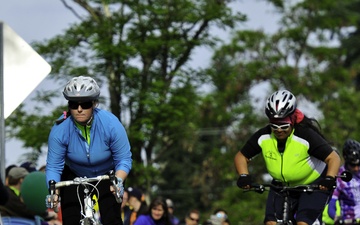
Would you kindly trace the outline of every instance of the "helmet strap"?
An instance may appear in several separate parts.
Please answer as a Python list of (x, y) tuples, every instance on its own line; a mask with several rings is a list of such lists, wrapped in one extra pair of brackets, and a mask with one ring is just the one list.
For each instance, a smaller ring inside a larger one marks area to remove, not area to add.
[(91, 125), (93, 118), (93, 114), (90, 119), (87, 121), (86, 126), (91, 126)]

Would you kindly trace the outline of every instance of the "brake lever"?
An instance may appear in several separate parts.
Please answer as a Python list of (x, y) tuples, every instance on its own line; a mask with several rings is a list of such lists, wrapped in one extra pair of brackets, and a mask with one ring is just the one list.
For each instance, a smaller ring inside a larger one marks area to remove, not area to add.
[(54, 210), (54, 212), (58, 213), (56, 212), (58, 212), (58, 208), (56, 207), (54, 207), (54, 195), (56, 194), (55, 191), (55, 186), (56, 182), (54, 180), (50, 180), (49, 182), (50, 198), (50, 208)]
[(117, 185), (118, 181), (116, 177), (115, 178), (115, 173), (112, 169), (110, 172), (109, 170), (109, 178), (115, 191), (115, 198), (117, 202), (117, 203), (121, 204), (122, 203), (122, 199), (120, 193), (120, 191), (117, 191), (118, 187)]

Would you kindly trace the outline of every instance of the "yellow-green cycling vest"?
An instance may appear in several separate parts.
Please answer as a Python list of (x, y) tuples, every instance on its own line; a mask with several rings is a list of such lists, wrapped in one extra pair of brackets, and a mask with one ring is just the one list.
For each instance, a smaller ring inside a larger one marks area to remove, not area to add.
[(324, 170), (326, 166), (324, 162), (308, 154), (309, 147), (309, 142), (302, 138), (294, 135), (294, 129), (291, 134), (287, 139), (284, 152), (280, 153), (277, 148), (277, 140), (273, 133), (263, 135), (258, 139), (258, 143), (262, 150), (262, 154), (264, 158), (268, 172), (274, 179), (280, 181), (286, 185), (291, 186), (305, 184), (309, 184), (316, 180)]

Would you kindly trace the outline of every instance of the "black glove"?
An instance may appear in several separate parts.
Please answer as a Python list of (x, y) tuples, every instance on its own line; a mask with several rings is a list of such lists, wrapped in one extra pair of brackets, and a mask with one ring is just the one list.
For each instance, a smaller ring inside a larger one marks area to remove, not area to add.
[(250, 187), (252, 183), (252, 180), (250, 175), (248, 174), (241, 174), (238, 179), (237, 181), (237, 185), (239, 188), (243, 188), (248, 185)]
[(327, 176), (319, 182), (319, 185), (326, 187), (329, 191), (331, 191), (336, 188), (336, 179), (334, 177), (330, 176)]

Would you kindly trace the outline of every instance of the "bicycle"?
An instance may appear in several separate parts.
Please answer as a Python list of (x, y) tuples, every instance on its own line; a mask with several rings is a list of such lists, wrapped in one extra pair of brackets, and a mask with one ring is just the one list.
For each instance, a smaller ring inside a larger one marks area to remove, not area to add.
[[(290, 194), (296, 192), (307, 192), (322, 191), (324, 190), (320, 190), (319, 185), (315, 184), (307, 185), (300, 185), (289, 187), (291, 186), (280, 186), (271, 183), (267, 183), (263, 184), (255, 184), (251, 185), (250, 189), (244, 191), (254, 191), (258, 193), (262, 193), (265, 191), (269, 190), (269, 188), (272, 188), (276, 190), (281, 194), (284, 199), (282, 209), (282, 217), (279, 218), (279, 217), (275, 215), (276, 219), (277, 225), (291, 225), (296, 224), (296, 222), (294, 217), (295, 216), (290, 213)], [(347, 182), (351, 180), (352, 179), (352, 175), (349, 171), (344, 171), (341, 175), (337, 176), (336, 177), (336, 178), (340, 178), (343, 180)]]
[[(94, 205), (94, 201), (91, 197), (93, 192), (96, 191), (97, 196), (99, 196), (99, 192), (97, 186), (101, 180), (111, 180), (112, 186), (115, 191), (115, 198), (119, 205), (122, 201), (121, 195), (117, 191), (117, 179), (113, 170), (111, 170), (108, 175), (103, 175), (95, 177), (90, 178), (84, 177), (77, 177), (71, 180), (56, 182), (53, 180), (49, 180), (50, 202), (50, 208), (54, 208), (54, 200), (55, 190), (62, 187), (74, 185), (77, 185), (77, 196), (80, 204), (81, 210), (81, 214), (82, 218), (80, 221), (80, 225), (101, 225), (100, 221), (95, 215)], [(84, 196), (83, 203), (81, 203), (80, 192), (78, 187), (83, 186), (83, 190)], [(90, 193), (90, 187), (94, 188)], [(95, 184), (89, 183), (91, 182), (98, 182)]]

